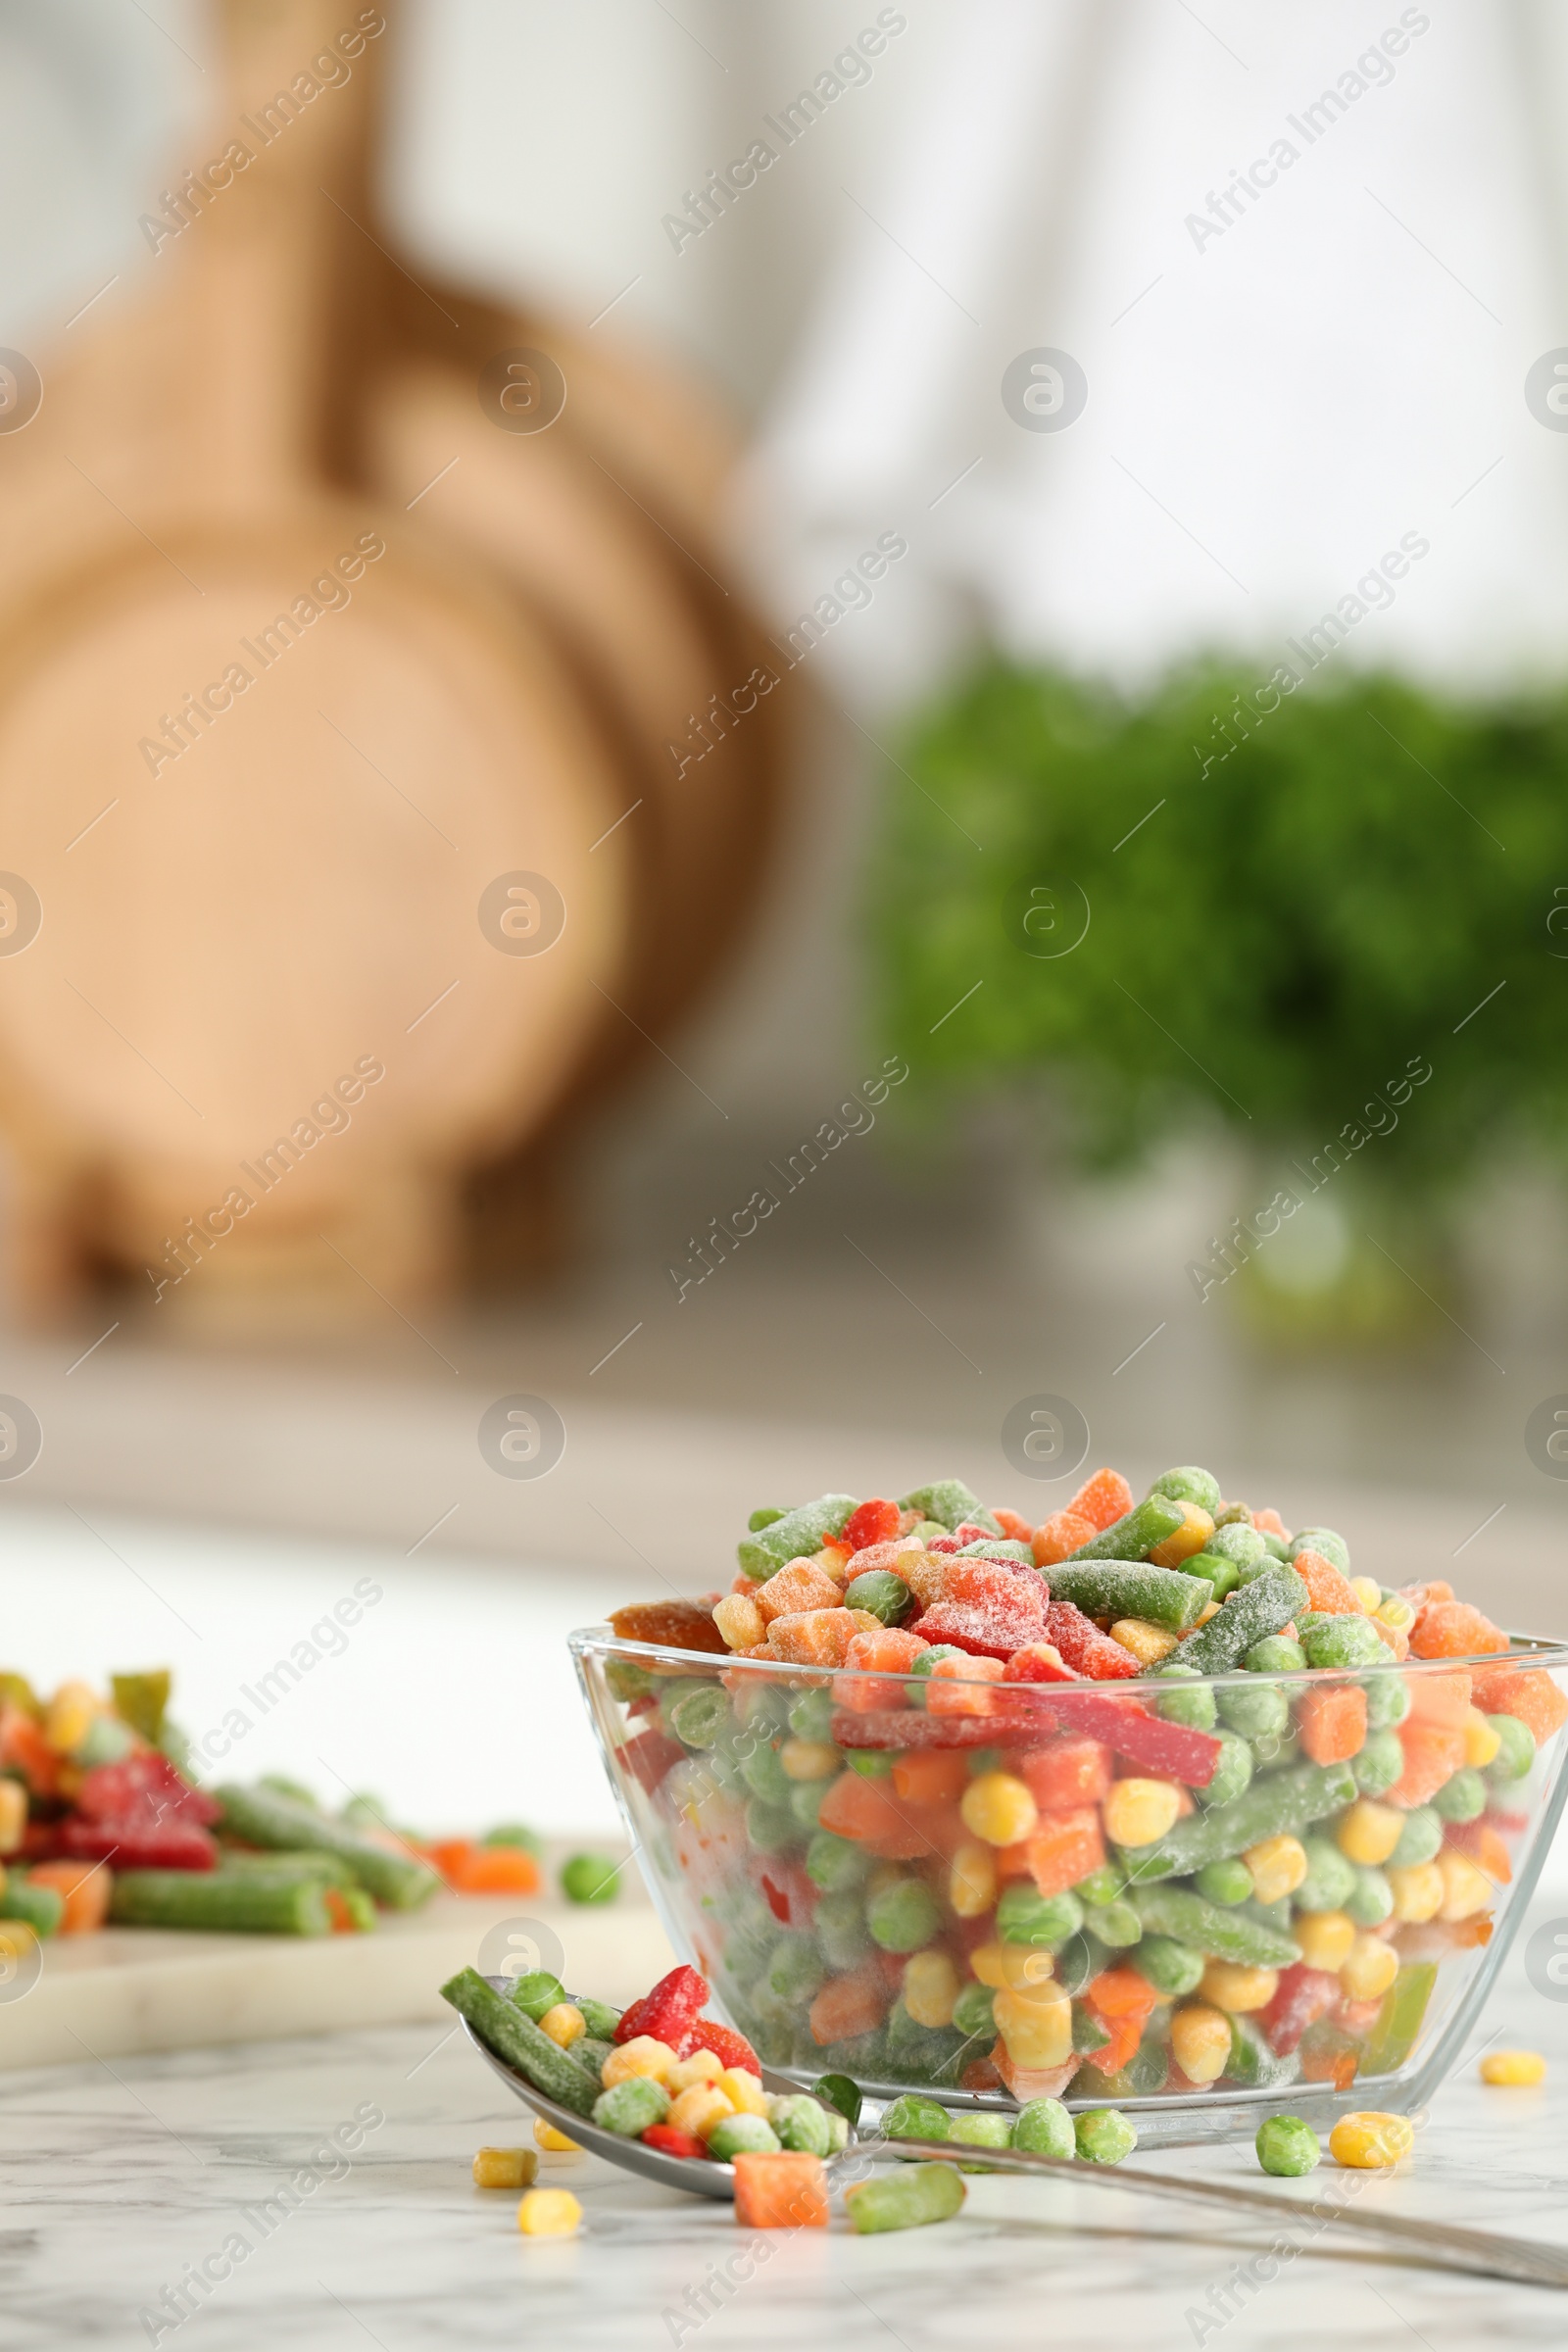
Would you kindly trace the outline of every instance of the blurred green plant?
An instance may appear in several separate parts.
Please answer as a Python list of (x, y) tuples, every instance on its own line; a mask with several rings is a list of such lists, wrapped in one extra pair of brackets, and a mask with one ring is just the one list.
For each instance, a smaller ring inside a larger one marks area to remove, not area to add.
[(1222, 1120), (1259, 1153), (1313, 1153), (1345, 1131), (1415, 1056), (1433, 1073), (1363, 1161), (1433, 1202), (1502, 1140), (1568, 1144), (1568, 703), (1465, 707), (1382, 674), (1281, 695), (1217, 666), (1184, 672), (1138, 703), (1061, 675), (996, 661), (912, 726), (892, 776), (872, 883), (880, 1026), (911, 1065), (910, 1100), (952, 1110), (957, 1098), (1044, 1077), (1067, 1110), (1070, 1150), (1088, 1167), (1133, 1166), (1182, 1130)]

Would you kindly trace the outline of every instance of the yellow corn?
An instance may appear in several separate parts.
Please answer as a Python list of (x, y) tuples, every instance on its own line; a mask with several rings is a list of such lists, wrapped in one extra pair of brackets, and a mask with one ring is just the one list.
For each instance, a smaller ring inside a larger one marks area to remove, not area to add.
[(1490, 2085), (1528, 2086), (1537, 2084), (1544, 2080), (1546, 2070), (1546, 2060), (1537, 2052), (1521, 2050), (1499, 2050), (1486, 2056), (1480, 2064), (1481, 2079)]
[(913, 1954), (906, 1964), (903, 1983), (903, 1998), (909, 2017), (918, 2025), (934, 2029), (947, 2027), (951, 2022), (959, 1987), (956, 1970), (948, 1955), (936, 1949)]
[(531, 2189), (518, 2204), (517, 2227), (523, 2234), (543, 2236), (569, 2235), (577, 2232), (582, 2217), (582, 2208), (576, 2197), (564, 2189)]
[(1054, 1978), (1054, 1960), (1052, 1954), (1043, 1948), (995, 1942), (979, 1947), (968, 1956), (970, 1969), (979, 1982), (993, 1988), (1016, 1991), (1040, 1987)]
[(1051, 2070), (1065, 2063), (1072, 2053), (1072, 2003), (1065, 1993), (1054, 1984), (1039, 1986), (1028, 1992), (1000, 1990), (994, 2005), (994, 2021), (1013, 2066), (1027, 2070)]
[(848, 1560), (845, 1553), (837, 1547), (830, 1545), (808, 1557), (811, 1564), (833, 1579), (842, 1589), (848, 1582), (847, 1572)]
[(1374, 1614), (1382, 1605), (1382, 1589), (1377, 1580), (1366, 1576), (1355, 1576), (1348, 1580), (1364, 1612)]
[(1444, 1899), (1445, 1889), (1443, 1877), (1436, 1863), (1431, 1861), (1416, 1865), (1390, 1868), (1387, 1875), (1394, 1897), (1393, 1917), (1398, 1924), (1423, 1924), (1435, 1917)]
[(981, 1917), (991, 1910), (996, 1900), (996, 1874), (992, 1848), (976, 1840), (965, 1840), (957, 1846), (950, 1866), (948, 1895), (950, 1907), (960, 1919)]
[(1479, 1707), (1472, 1705), (1468, 1711), (1463, 1730), (1466, 1766), (1483, 1768), (1492, 1763), (1497, 1754), (1501, 1744), (1500, 1736)]
[(1308, 1865), (1304, 1848), (1298, 1838), (1287, 1834), (1278, 1834), (1262, 1840), (1244, 1852), (1243, 1859), (1252, 1875), (1254, 1899), (1263, 1903), (1271, 1903), (1295, 1892), (1306, 1878)]
[(1412, 1602), (1396, 1592), (1378, 1605), (1372, 1613), (1378, 1621), (1396, 1632), (1409, 1632), (1414, 1624), (1416, 1612)]
[(732, 1593), (723, 1597), (713, 1610), (713, 1621), (729, 1647), (736, 1650), (750, 1648), (766, 1639), (766, 1622), (753, 1598), (747, 1595)]
[(1337, 1911), (1298, 1914), (1292, 1923), (1292, 1931), (1300, 1947), (1301, 1959), (1309, 1967), (1330, 1974), (1337, 1973), (1349, 1956), (1357, 1932), (1354, 1924), (1346, 1912)]
[(7, 1983), (17, 1963), (21, 1962), (38, 1941), (37, 1934), (29, 1923), (16, 1919), (0, 1919), (0, 1986)]
[(78, 1681), (64, 1683), (48, 1705), (44, 1726), (45, 1736), (50, 1745), (59, 1753), (69, 1754), (80, 1745), (101, 1709), (101, 1702), (88, 1685)]
[(667, 2045), (654, 2037), (640, 2034), (614, 2048), (604, 2062), (601, 2080), (606, 2089), (630, 2077), (648, 2077), (664, 2082), (677, 2062), (675, 2052)]
[(581, 2013), (572, 2003), (563, 2002), (555, 2005), (539, 2019), (540, 2030), (563, 2049), (567, 2048), (586, 2034), (586, 2023)]
[(1230, 2059), (1231, 2032), (1228, 2018), (1216, 2008), (1197, 2003), (1178, 2009), (1172, 2017), (1170, 2034), (1172, 2051), (1180, 2068), (1191, 2082), (1200, 2084), (1215, 2081), (1224, 2071)]
[(1444, 1891), (1437, 1916), (1445, 1922), (1451, 1923), (1470, 1918), (1490, 1909), (1494, 1897), (1494, 1889), (1483, 1871), (1468, 1857), (1446, 1845), (1436, 1859), (1436, 1866), (1442, 1876)]
[(1179, 1566), (1182, 1561), (1202, 1551), (1214, 1533), (1214, 1522), (1209, 1514), (1192, 1501), (1182, 1503), (1185, 1524), (1152, 1549), (1147, 1556), (1156, 1564), (1171, 1568)]
[(1117, 1621), (1110, 1627), (1110, 1637), (1133, 1653), (1144, 1665), (1152, 1667), (1166, 1658), (1177, 1646), (1175, 1635), (1148, 1621), (1130, 1618)]
[(1336, 1832), (1336, 1841), (1347, 1858), (1359, 1865), (1376, 1866), (1383, 1864), (1393, 1854), (1404, 1827), (1405, 1815), (1397, 1809), (1363, 1797), (1350, 1806), (1339, 1822)]
[(721, 2123), (732, 2118), (737, 2110), (715, 2082), (704, 2082), (688, 2087), (674, 2099), (665, 2120), (673, 2128), (704, 2139)]
[(1221, 1604), (1210, 1599), (1204, 1605), (1199, 1617), (1196, 1621), (1196, 1627), (1200, 1629), (1206, 1625), (1209, 1621), (1218, 1615)]
[(538, 2147), (550, 2153), (570, 2154), (579, 2154), (583, 2152), (580, 2145), (541, 2117), (534, 2123), (534, 2136)]
[(694, 2085), (716, 2080), (723, 2071), (722, 2062), (712, 2050), (700, 2049), (687, 2058), (679, 2061), (663, 2080), (673, 2099)]
[(1374, 2111), (1362, 2111), (1340, 2118), (1330, 2135), (1330, 2150), (1339, 2165), (1355, 2169), (1378, 2169), (1396, 2164), (1413, 2148), (1414, 2129), (1406, 2117)]
[(779, 1760), (786, 1777), (797, 1782), (808, 1782), (827, 1778), (837, 1771), (839, 1762), (838, 1750), (832, 1743), (813, 1741), (793, 1738), (784, 1742), (779, 1751)]
[(1131, 1777), (1115, 1781), (1102, 1802), (1104, 1833), (1118, 1844), (1135, 1848), (1152, 1843), (1167, 1834), (1181, 1813), (1181, 1795), (1175, 1785), (1166, 1781)]
[(1278, 1972), (1272, 1969), (1232, 1963), (1210, 1958), (1206, 1965), (1199, 1988), (1200, 1995), (1215, 2008), (1230, 2014), (1245, 2014), (1264, 2008), (1273, 1997), (1278, 1984)]
[(529, 2186), (537, 2177), (539, 2159), (535, 2151), (517, 2147), (501, 2147), (485, 2146), (476, 2151), (472, 2161), (472, 2176), (475, 2185), (482, 2188), (514, 2190)]
[(735, 2112), (766, 2115), (767, 2096), (758, 2076), (743, 2068), (731, 2068), (723, 2071), (714, 2081), (714, 2087), (725, 2095)]
[(1013, 1775), (998, 1771), (984, 1773), (969, 1782), (958, 1808), (963, 1824), (973, 1837), (991, 1846), (1002, 1847), (1021, 1841), (1031, 1834), (1038, 1821), (1038, 1805), (1027, 1784)]
[(1357, 1934), (1350, 1951), (1338, 1972), (1340, 1984), (1347, 1997), (1353, 2001), (1368, 2001), (1380, 1998), (1393, 1983), (1398, 1971), (1398, 1955), (1392, 1943), (1368, 1931)]
[(0, 1779), (0, 1854), (10, 1854), (19, 1850), (23, 1842), (27, 1821), (27, 1794), (23, 1783), (14, 1779)]

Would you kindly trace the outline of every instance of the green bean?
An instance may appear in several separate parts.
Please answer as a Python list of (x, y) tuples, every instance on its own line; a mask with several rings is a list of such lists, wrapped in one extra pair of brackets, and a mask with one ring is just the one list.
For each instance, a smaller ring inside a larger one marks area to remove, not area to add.
[(1050, 1568), (1049, 1579), (1053, 1599), (1070, 1602), (1091, 1618), (1137, 1618), (1178, 1633), (1193, 1625), (1208, 1602), (1204, 1580), (1135, 1559), (1075, 1555), (1070, 1560)]
[(1355, 1799), (1355, 1783), (1347, 1764), (1321, 1766), (1295, 1765), (1256, 1781), (1235, 1801), (1180, 1819), (1158, 1843), (1121, 1856), (1131, 1878), (1147, 1880), (1185, 1875), (1206, 1864), (1239, 1854), (1267, 1838), (1282, 1834), (1299, 1836), (1312, 1822), (1337, 1812)]
[(1205, 1961), (1201, 1952), (1170, 1936), (1152, 1934), (1145, 1936), (1131, 1958), (1131, 1966), (1163, 1995), (1170, 1999), (1180, 1997), (1196, 1989), (1204, 1973)]
[(1137, 1886), (1130, 1895), (1148, 1934), (1166, 1936), (1211, 1956), (1250, 1966), (1280, 1967), (1299, 1958), (1299, 1948), (1295, 1938), (1257, 1921), (1208, 1902), (1190, 1887), (1172, 1886)]
[(466, 1967), (441, 1987), (441, 1995), (462, 2015), (488, 2047), (548, 2096), (582, 2116), (591, 2115), (599, 2095), (597, 2085), (526, 2014), (497, 1993), (475, 1970)]
[(1293, 1570), (1275, 1563), (1232, 1594), (1213, 1618), (1183, 1644), (1184, 1662), (1204, 1675), (1230, 1672), (1255, 1642), (1279, 1631), (1305, 1607), (1308, 1597), (1305, 1587)]
[(764, 1581), (778, 1568), (793, 1558), (813, 1555), (830, 1536), (837, 1536), (857, 1506), (854, 1496), (828, 1494), (787, 1512), (742, 1539), (738, 1546), (739, 1564), (743, 1571)]
[(426, 1900), (440, 1885), (439, 1875), (428, 1863), (411, 1853), (397, 1853), (358, 1837), (313, 1807), (269, 1789), (228, 1785), (212, 1791), (220, 1808), (220, 1828), (241, 1842), (263, 1847), (319, 1849), (348, 1862), (359, 1882), (377, 1901), (395, 1909), (411, 1909)]
[[(1092, 1538), (1069, 1556), (1072, 1562), (1097, 1559), (1129, 1563), (1146, 1558), (1149, 1552), (1186, 1525), (1186, 1515), (1181, 1503), (1153, 1494), (1109, 1528)], [(1049, 1573), (1053, 1591), (1056, 1592), (1060, 1565)]]
[(953, 2218), (961, 2209), (966, 2189), (955, 2167), (942, 2163), (912, 2165), (903, 2172), (862, 2181), (847, 2190), (844, 2204), (853, 2229), (858, 2233), (884, 2232), (938, 2223)]

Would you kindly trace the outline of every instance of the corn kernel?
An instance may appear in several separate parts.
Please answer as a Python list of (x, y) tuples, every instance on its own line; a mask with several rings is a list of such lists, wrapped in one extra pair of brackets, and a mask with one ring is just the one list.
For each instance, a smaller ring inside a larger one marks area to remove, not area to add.
[(1391, 1631), (1408, 1633), (1414, 1625), (1416, 1613), (1412, 1602), (1396, 1592), (1382, 1601), (1372, 1613), (1379, 1622), (1389, 1627)]
[(1463, 1730), (1466, 1766), (1483, 1769), (1493, 1762), (1500, 1749), (1501, 1738), (1482, 1710), (1473, 1704), (1468, 1710)]
[(1422, 1924), (1435, 1918), (1444, 1899), (1445, 1889), (1443, 1877), (1436, 1863), (1431, 1861), (1416, 1865), (1390, 1868), (1387, 1875), (1394, 1897), (1393, 1919), (1399, 1924)]
[(1375, 2111), (1363, 2111), (1340, 2118), (1330, 2133), (1330, 2150), (1339, 2165), (1354, 2169), (1378, 2169), (1396, 2164), (1412, 2150), (1414, 2134), (1411, 2123), (1405, 2117)]
[(1134, 1848), (1153, 1843), (1168, 1833), (1181, 1813), (1181, 1795), (1175, 1785), (1167, 1781), (1132, 1777), (1115, 1781), (1102, 1801), (1102, 1815), (1105, 1834), (1118, 1844)]
[(543, 2118), (536, 2118), (534, 2125), (534, 2137), (539, 2148), (548, 2152), (563, 2154), (579, 2154), (583, 2152), (580, 2145)]
[(1309, 1967), (1328, 1974), (1337, 1974), (1349, 1956), (1357, 1932), (1354, 1924), (1345, 1911), (1298, 1914), (1293, 1922), (1292, 1931), (1299, 1945), (1302, 1962)]
[(1277, 1834), (1246, 1850), (1242, 1858), (1252, 1874), (1254, 1898), (1260, 1903), (1272, 1903), (1295, 1892), (1307, 1876), (1308, 1860), (1300, 1840), (1287, 1834)]
[(723, 1597), (712, 1611), (714, 1624), (731, 1649), (739, 1650), (753, 1647), (766, 1639), (766, 1622), (752, 1596), (732, 1593)]
[(980, 1918), (992, 1909), (996, 1899), (996, 1875), (993, 1849), (977, 1840), (965, 1840), (956, 1847), (950, 1867), (948, 1892), (950, 1907), (958, 1918)]
[(1490, 2085), (1528, 2086), (1537, 2084), (1544, 2080), (1546, 2070), (1546, 2061), (1540, 2053), (1522, 2050), (1501, 2050), (1488, 2054), (1482, 2061), (1480, 2068), (1481, 2079)]
[(743, 2068), (728, 2068), (714, 2079), (714, 2087), (723, 2093), (735, 2111), (765, 2116), (767, 2111), (767, 2096), (758, 2076)]
[(1114, 1622), (1110, 1628), (1110, 1637), (1133, 1653), (1144, 1665), (1152, 1667), (1167, 1657), (1177, 1647), (1176, 1635), (1148, 1621), (1130, 1618)]
[(0, 1779), (0, 1854), (16, 1853), (23, 1844), (27, 1821), (27, 1791), (20, 1781), (10, 1778)]
[(1053, 1984), (1022, 1992), (1005, 1989), (998, 1992), (994, 2006), (994, 2022), (1013, 2065), (1024, 2070), (1051, 2070), (1065, 2063), (1072, 2053), (1072, 2003), (1061, 1988)]
[(666, 2044), (652, 2036), (638, 2035), (614, 2048), (604, 2062), (601, 2079), (606, 2089), (630, 2077), (648, 2077), (663, 2083), (677, 2062), (675, 2052)]
[(39, 1941), (36, 1932), (30, 1924), (19, 1919), (2, 1919), (0, 1923), (0, 1984), (7, 1982), (15, 1964), (22, 1961)]
[(903, 1982), (903, 1998), (907, 2015), (919, 2026), (935, 2029), (947, 2027), (951, 2022), (959, 1987), (956, 1971), (951, 1958), (941, 1950), (928, 1950), (912, 1955), (906, 1965)]
[(1446, 1845), (1436, 1858), (1435, 1865), (1443, 1879), (1444, 1892), (1437, 1916), (1446, 1924), (1471, 1918), (1489, 1910), (1494, 1900), (1494, 1889), (1483, 1871), (1468, 1857)]
[(521, 2200), (517, 2213), (517, 2227), (523, 2234), (543, 2236), (572, 2235), (578, 2230), (582, 2217), (582, 2209), (578, 2200), (568, 2191), (561, 2189), (531, 2189)]
[(995, 1848), (1019, 1842), (1032, 1833), (1038, 1821), (1038, 1805), (1027, 1784), (1015, 1776), (1002, 1772), (985, 1772), (969, 1782), (958, 1808), (965, 1828), (976, 1838)]
[(665, 2120), (670, 2127), (704, 2139), (724, 2121), (732, 2119), (737, 2110), (716, 2082), (703, 2082), (690, 2086), (679, 2094), (672, 2103)]
[(1232, 2037), (1228, 2017), (1213, 2007), (1196, 2003), (1177, 2010), (1172, 2017), (1170, 2034), (1172, 2051), (1183, 2073), (1193, 2083), (1201, 2084), (1216, 2081), (1229, 2063)]
[(1369, 2001), (1380, 1998), (1394, 1982), (1398, 1970), (1398, 1954), (1391, 1943), (1369, 1931), (1357, 1934), (1350, 1951), (1338, 1972), (1341, 1985), (1347, 1997), (1352, 2001)]
[(581, 2012), (572, 2003), (563, 2002), (555, 2005), (539, 2019), (540, 2030), (563, 2049), (567, 2048), (586, 2034), (586, 2024)]
[(500, 2147), (484, 2146), (476, 2152), (472, 2161), (472, 2176), (475, 2185), (482, 2188), (514, 2190), (530, 2186), (537, 2177), (539, 2159), (535, 2151), (518, 2147)]
[(1364, 1575), (1352, 1577), (1348, 1580), (1365, 1614), (1374, 1614), (1382, 1604), (1382, 1588), (1376, 1579)]
[(1359, 1865), (1378, 1866), (1387, 1861), (1397, 1844), (1404, 1826), (1405, 1815), (1396, 1807), (1385, 1805), (1363, 1797), (1350, 1806), (1340, 1820), (1336, 1832), (1336, 1841), (1347, 1858)]
[(665, 2078), (665, 2085), (673, 2099), (696, 2084), (716, 2080), (723, 2070), (721, 2061), (713, 2050), (700, 2049), (687, 2058), (679, 2061)]
[(1207, 1962), (1199, 1989), (1203, 1999), (1228, 2014), (1245, 2014), (1266, 2007), (1277, 1989), (1278, 1972), (1272, 1969), (1232, 1963), (1210, 1958)]
[(1169, 1568), (1176, 1568), (1187, 1558), (1202, 1551), (1214, 1534), (1214, 1523), (1210, 1515), (1191, 1500), (1181, 1503), (1185, 1523), (1172, 1535), (1153, 1547), (1148, 1555), (1152, 1562)]
[(1044, 1948), (998, 1942), (979, 1947), (969, 1954), (969, 1968), (979, 1982), (995, 1989), (1025, 1990), (1045, 1984), (1054, 1978), (1054, 1957)]
[(78, 1681), (64, 1683), (48, 1705), (44, 1726), (45, 1736), (51, 1747), (61, 1754), (70, 1754), (80, 1745), (101, 1709), (101, 1702), (88, 1685)]
[(839, 1761), (838, 1749), (830, 1742), (813, 1741), (793, 1738), (784, 1742), (779, 1750), (779, 1762), (786, 1777), (795, 1782), (808, 1782), (824, 1779), (837, 1772)]
[(1197, 1629), (1200, 1629), (1218, 1615), (1221, 1604), (1211, 1599), (1205, 1603), (1195, 1623)]

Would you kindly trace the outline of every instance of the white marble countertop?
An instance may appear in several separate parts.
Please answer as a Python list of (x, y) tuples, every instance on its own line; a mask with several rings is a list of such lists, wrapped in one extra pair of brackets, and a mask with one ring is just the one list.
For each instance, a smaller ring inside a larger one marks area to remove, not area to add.
[[(546, 2158), (546, 2176), (581, 2195), (587, 2223), (574, 2241), (523, 2241), (514, 2228), (514, 2198), (473, 2189), (467, 2166), (477, 2144), (527, 2142), (531, 2125), (458, 2034), (425, 2025), (22, 2073), (0, 2082), (0, 2347), (178, 2345), (194, 2352), (359, 2352), (530, 2344), (561, 2352), (576, 2347), (800, 2347), (813, 2340), (928, 2352), (957, 2344), (1137, 2347), (1137, 2352), (1220, 2342), (1226, 2352), (1318, 2352), (1338, 2336), (1365, 2352), (1467, 2352), (1483, 2343), (1553, 2346), (1568, 2338), (1568, 2295), (1438, 2274), (1321, 2241), (1274, 2281), (1226, 2293), (1238, 2265), (1266, 2248), (1269, 2232), (1098, 2186), (970, 2177), (967, 2208), (955, 2224), (882, 2238), (806, 2231), (769, 2238), (769, 2260), (725, 2301), (703, 2300), (709, 2272), (746, 2244), (728, 2209), (640, 2182), (590, 2158)], [(1554, 2063), (1540, 2091), (1485, 2089), (1470, 2058), (1437, 2101), (1406, 2175), (1368, 2185), (1362, 2202), (1562, 2242), (1568, 2239), (1568, 2013), (1526, 1984), (1517, 1951), (1478, 2040), (1543, 2048)], [(179, 2322), (141, 2318), (200, 2264), (221, 2272), (235, 2231), (250, 2250)], [(1261, 2184), (1246, 2150), (1148, 2158), (1166, 2171), (1194, 2162)], [(356, 2144), (347, 2155), (322, 2152), (341, 2128)], [(295, 2209), (276, 2201), (292, 2180)]]

